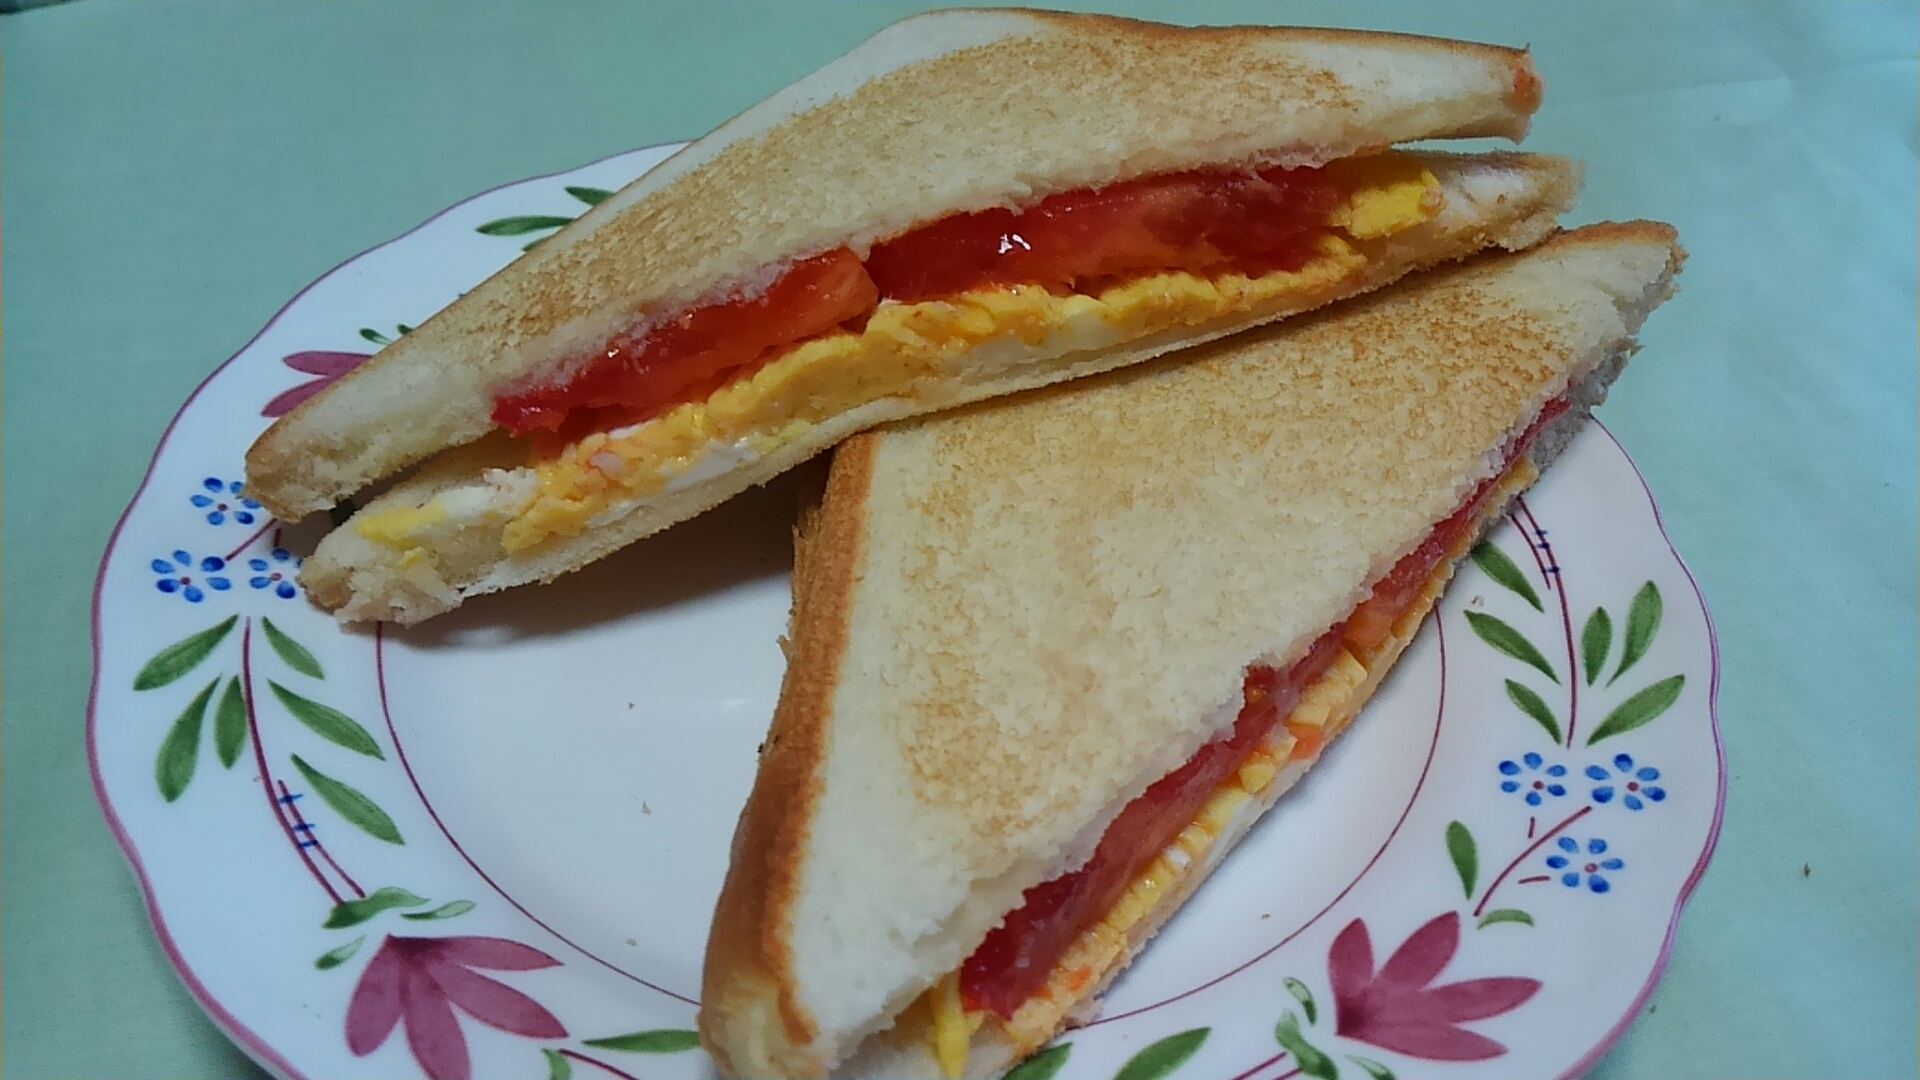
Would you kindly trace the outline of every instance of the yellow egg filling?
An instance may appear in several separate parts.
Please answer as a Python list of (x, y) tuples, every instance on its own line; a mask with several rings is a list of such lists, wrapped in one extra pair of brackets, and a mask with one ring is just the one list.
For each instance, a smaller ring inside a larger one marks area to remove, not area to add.
[[(1350, 193), (1329, 220), (1339, 231), (1321, 237), (1318, 256), (1299, 269), (1252, 276), (1231, 272), (1208, 276), (1178, 270), (1149, 274), (1088, 294), (1057, 295), (1036, 285), (984, 288), (929, 302), (879, 304), (861, 331), (838, 331), (797, 343), (755, 371), (717, 390), (707, 400), (680, 404), (637, 426), (589, 435), (553, 455), (528, 462), (535, 479), (530, 497), (509, 513), (500, 542), (509, 554), (586, 531), (612, 505), (700, 478), (699, 466), (716, 458), (733, 466), (770, 455), (824, 420), (886, 398), (916, 399), (932, 389), (950, 395), (991, 374), (1263, 309), (1278, 312), (1304, 300), (1319, 300), (1366, 265), (1369, 257), (1356, 245), (1420, 225), (1438, 213), (1443, 198), (1437, 181), (1415, 157), (1385, 154), (1332, 163), (1327, 168)], [(432, 502), (398, 517), (365, 514), (355, 525), (363, 537), (402, 548), (437, 520)]]

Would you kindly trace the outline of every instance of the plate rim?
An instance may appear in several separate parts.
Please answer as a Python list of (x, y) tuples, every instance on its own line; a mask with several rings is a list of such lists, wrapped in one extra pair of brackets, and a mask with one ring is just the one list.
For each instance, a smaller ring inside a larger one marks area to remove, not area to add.
[(1643, 471), (1614, 433), (1597, 418), (1592, 418), (1592, 425), (1605, 434), (1632, 471), (1646, 499), (1660, 537), (1691, 588), (1704, 618), (1710, 663), (1707, 709), (1716, 765), (1715, 803), (1701, 852), (1676, 897), (1659, 950), (1642, 985), (1618, 1019), (1590, 1049), (1556, 1079), (1576, 1080), (1595, 1066), (1624, 1036), (1661, 981), (1672, 955), (1681, 916), (1707, 870), (1718, 843), (1724, 819), (1728, 781), (1728, 770), (1718, 711), (1722, 664), (1715, 621), (1696, 577), (1673, 542), (1657, 499)]
[[(92, 660), (84, 729), (89, 777), (94, 796), (118, 849), (134, 875), (149, 924), (174, 974), (213, 1024), (257, 1065), (278, 1078), (313, 1079), (229, 1010), (207, 988), (172, 936), (141, 855), (115, 807), (100, 766), (98, 720), (103, 651), (101, 609), (106, 575), (129, 518), (146, 493), (155, 472), (189, 407), (219, 378), (322, 282), (371, 254), (404, 241), (473, 202), (509, 188), (572, 174), (622, 157), (671, 146), (669, 157), (688, 144), (686, 140), (668, 140), (613, 152), (572, 166), (505, 181), (452, 202), (403, 232), (354, 253), (317, 275), (280, 305), (246, 341), (198, 381), (163, 428), (140, 479), (108, 534), (93, 581), (89, 605), (89, 640)], [(1675, 545), (1658, 500), (1639, 465), (1608, 426), (1596, 416), (1591, 424), (1605, 434), (1637, 479), (1662, 543), (1687, 581), (1704, 620), (1708, 651), (1709, 679), (1706, 709), (1716, 768), (1714, 805), (1700, 852), (1674, 899), (1659, 948), (1639, 989), (1613, 1025), (1558, 1078), (1572, 1080), (1585, 1074), (1618, 1044), (1658, 986), (1671, 959), (1682, 913), (1689, 904), (1717, 849), (1724, 820), (1729, 776), (1719, 713), (1722, 661), (1714, 618), (1695, 574)]]

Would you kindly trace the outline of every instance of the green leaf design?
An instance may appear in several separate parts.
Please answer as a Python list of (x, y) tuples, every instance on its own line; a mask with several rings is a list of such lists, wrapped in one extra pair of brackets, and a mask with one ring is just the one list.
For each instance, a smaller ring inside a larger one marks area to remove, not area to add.
[(1681, 693), (1685, 682), (1685, 675), (1675, 675), (1651, 685), (1633, 695), (1614, 709), (1588, 738), (1588, 746), (1607, 738), (1636, 729), (1654, 720), (1672, 706)]
[(390, 343), (390, 339), (380, 332), (369, 327), (361, 327), (358, 332), (360, 337), (371, 343), (383, 346)]
[(1485, 642), (1497, 650), (1540, 671), (1557, 684), (1560, 680), (1551, 665), (1540, 651), (1521, 633), (1497, 617), (1483, 613), (1469, 611), (1464, 613), (1472, 630)]
[(341, 902), (335, 905), (321, 926), (326, 929), (336, 929), (348, 927), (364, 922), (385, 911), (397, 908), (413, 907), (427, 902), (426, 898), (418, 896), (400, 888), (388, 886), (377, 889), (374, 893), (363, 898)]
[(309, 651), (273, 624), (269, 618), (262, 616), (261, 623), (267, 639), (274, 650), (288, 666), (301, 673), (317, 679), (324, 679), (324, 674), (320, 664)]
[(549, 1065), (549, 1080), (570, 1080), (572, 1073), (571, 1064), (566, 1057), (554, 1050), (543, 1048), (542, 1052)]
[(692, 1030), (676, 1029), (653, 1029), (616, 1036), (583, 1040), (584, 1045), (609, 1050), (645, 1053), (672, 1053), (695, 1049), (698, 1045), (698, 1034)]
[(1363, 1070), (1374, 1080), (1396, 1080), (1395, 1074), (1384, 1064), (1368, 1058), (1352, 1055), (1347, 1055), (1348, 1059)]
[(543, 243), (545, 238), (539, 238), (522, 245), (522, 251), (527, 252), (532, 250), (539, 246)]
[(237, 620), (238, 616), (230, 616), (221, 622), (164, 648), (148, 661), (136, 676), (132, 687), (137, 691), (155, 689), (178, 680), (203, 661), (231, 630)]
[(397, 323), (396, 328), (398, 334), (403, 336), (411, 331), (415, 328), (405, 323)]
[(1612, 629), (1611, 618), (1604, 607), (1596, 607), (1585, 624), (1582, 634), (1582, 647), (1583, 665), (1586, 672), (1586, 683), (1591, 686), (1597, 679), (1604, 668), (1610, 652), (1612, 639)]
[(475, 902), (463, 899), (452, 901), (427, 912), (404, 912), (401, 917), (410, 920), (421, 921), (447, 919), (466, 913), (476, 906)]
[(362, 935), (345, 944), (329, 951), (317, 958), (314, 966), (320, 970), (330, 970), (355, 955), (366, 939), (366, 935)]
[(1445, 839), (1447, 850), (1461, 881), (1466, 897), (1471, 898), (1474, 894), (1477, 881), (1477, 845), (1469, 829), (1462, 823), (1456, 820), (1449, 823), (1446, 830)]
[(1540, 696), (1528, 687), (1508, 678), (1505, 682), (1507, 696), (1521, 711), (1541, 724), (1556, 744), (1561, 740), (1561, 733), (1552, 709)]
[(1114, 1080), (1156, 1080), (1173, 1072), (1197, 1052), (1210, 1033), (1210, 1028), (1195, 1028), (1163, 1038), (1146, 1047), (1130, 1058), (1114, 1076)]
[(514, 236), (542, 230), (556, 228), (568, 224), (572, 219), (567, 217), (547, 215), (527, 215), (502, 218), (484, 223), (476, 227), (477, 232), (490, 236)]
[(1487, 912), (1479, 921), (1476, 927), (1483, 929), (1490, 925), (1498, 923), (1518, 923), (1530, 926), (1535, 925), (1533, 918), (1526, 912), (1518, 909), (1504, 908)]
[(1663, 614), (1663, 601), (1656, 585), (1649, 579), (1636, 594), (1630, 606), (1621, 661), (1608, 685), (1616, 681), (1640, 659), (1644, 656), (1657, 633)]
[(1337, 1080), (1338, 1070), (1334, 1062), (1324, 1053), (1307, 1041), (1301, 1031), (1297, 1017), (1288, 1009), (1276, 1025), (1275, 1036), (1280, 1045), (1292, 1054), (1300, 1072), (1317, 1080)]
[(1525, 599), (1536, 611), (1544, 611), (1541, 600), (1519, 567), (1496, 545), (1489, 541), (1484, 541), (1475, 546), (1471, 553), (1472, 560), (1494, 581)]
[(596, 205), (612, 195), (612, 191), (605, 189), (590, 187), (568, 185), (564, 190), (578, 200), (590, 206)]
[(1002, 1080), (1049, 1080), (1063, 1067), (1071, 1050), (1072, 1043), (1062, 1043), (1049, 1047), (1030, 1057), (1003, 1076)]
[(275, 682), (269, 681), (270, 688), (276, 696), (297, 719), (323, 738), (354, 751), (384, 761), (384, 756), (378, 745), (363, 726), (335, 709), (292, 692)]
[(232, 768), (245, 746), (248, 732), (245, 705), (239, 678), (231, 678), (215, 710), (214, 739), (216, 750), (223, 767)]
[(404, 840), (389, 816), (361, 792), (314, 769), (297, 755), (290, 755), (294, 764), (318, 795), (347, 821), (378, 839), (395, 844), (404, 844)]
[(1317, 1005), (1309, 988), (1301, 981), (1291, 976), (1282, 980), (1286, 990), (1302, 1007), (1309, 1025), (1317, 1024)]
[(163, 798), (170, 803), (176, 800), (186, 789), (195, 771), (201, 730), (207, 705), (219, 683), (216, 676), (190, 703), (173, 723), (161, 745), (156, 759), (155, 772), (156, 781)]

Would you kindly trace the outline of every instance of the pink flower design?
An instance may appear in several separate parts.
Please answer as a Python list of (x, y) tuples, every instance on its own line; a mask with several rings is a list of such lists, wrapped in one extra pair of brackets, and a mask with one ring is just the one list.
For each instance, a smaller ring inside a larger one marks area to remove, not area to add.
[(1484, 978), (1430, 986), (1454, 956), (1460, 939), (1459, 914), (1450, 911), (1427, 922), (1404, 941), (1378, 971), (1374, 971), (1372, 942), (1363, 920), (1354, 919), (1334, 939), (1328, 955), (1329, 977), (1337, 1010), (1337, 1034), (1417, 1058), (1447, 1061), (1476, 1061), (1496, 1057), (1507, 1052), (1503, 1044), (1457, 1025), (1499, 1015), (1525, 1004), (1541, 987), (1539, 980), (1519, 977)]
[(565, 1038), (568, 1032), (552, 1013), (524, 994), (472, 969), (529, 970), (558, 966), (559, 961), (529, 946), (493, 937), (406, 938), (389, 936), (364, 970), (350, 1000), (345, 1024), (348, 1047), (357, 1056), (366, 1056), (383, 1045), (396, 1026), (404, 1021), (409, 1048), (430, 1080), (467, 1080), (472, 1070), (466, 1040), (453, 1012), (456, 1005), (473, 1018), (497, 1029), (532, 1038)]
[(371, 354), (354, 352), (304, 351), (282, 357), (282, 363), (296, 371), (314, 375), (319, 377), (295, 386), (271, 399), (262, 409), (262, 415), (268, 417), (282, 416), (304, 401), (371, 358)]

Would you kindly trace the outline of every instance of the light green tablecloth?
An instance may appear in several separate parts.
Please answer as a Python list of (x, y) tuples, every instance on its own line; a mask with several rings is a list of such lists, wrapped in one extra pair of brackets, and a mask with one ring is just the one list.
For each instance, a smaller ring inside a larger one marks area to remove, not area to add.
[[(1653, 317), (1640, 358), (1603, 416), (1644, 469), (1717, 620), (1725, 666), (1720, 706), (1732, 782), (1719, 855), (1683, 921), (1666, 982), (1596, 1077), (1900, 1077), (1916, 1070), (1916, 310), (1916, 17), (1913, 7), (1828, 4), (1697, 7), (1455, 3), (1113, 4), (1118, 11), (1192, 20), (1342, 22), (1532, 45), (1550, 86), (1530, 147), (1588, 157), (1588, 191), (1576, 219), (1648, 215), (1676, 222), (1692, 254), (1681, 297)], [(346, 0), (292, 4), (83, 0), (0, 18), (0, 215), (4, 215), (4, 515), (4, 758), (0, 893), (5, 1077), (200, 1077), (257, 1075), (196, 1010), (163, 960), (87, 783), (82, 727), (89, 670), (88, 597), (99, 554), (165, 423), (193, 386), (314, 276), (477, 190), (650, 143), (693, 137), (917, 4), (403, 4)]]

